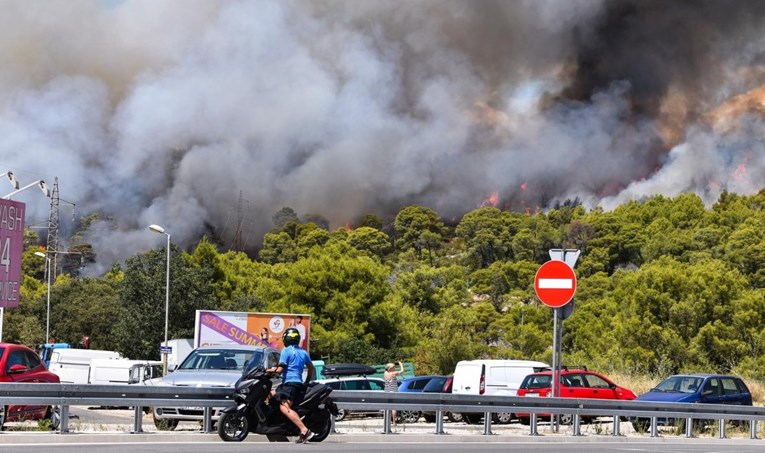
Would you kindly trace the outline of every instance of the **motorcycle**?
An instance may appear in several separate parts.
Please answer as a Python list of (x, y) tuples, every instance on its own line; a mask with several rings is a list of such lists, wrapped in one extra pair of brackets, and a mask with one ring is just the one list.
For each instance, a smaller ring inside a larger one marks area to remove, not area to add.
[[(223, 441), (242, 442), (250, 432), (262, 435), (299, 436), (299, 429), (280, 412), (276, 398), (271, 398), (272, 382), (273, 373), (266, 372), (262, 367), (244, 371), (242, 378), (235, 384), (233, 397), (235, 404), (221, 411), (217, 424), (218, 435)], [(310, 442), (322, 442), (332, 430), (332, 415), (337, 415), (339, 409), (329, 396), (333, 389), (321, 383), (310, 383), (301, 403), (295, 408), (307, 428), (315, 434)]]

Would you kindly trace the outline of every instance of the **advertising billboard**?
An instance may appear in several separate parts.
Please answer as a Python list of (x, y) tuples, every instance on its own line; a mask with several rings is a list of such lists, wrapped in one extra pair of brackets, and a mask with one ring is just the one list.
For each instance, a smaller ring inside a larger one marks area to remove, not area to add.
[(23, 249), (25, 213), (25, 204), (23, 203), (4, 199), (0, 199), (0, 307), (17, 307), (19, 303), (19, 293), (21, 282), (21, 260)]
[(194, 347), (229, 343), (272, 346), (278, 349), (283, 349), (282, 334), (287, 327), (294, 327), (300, 331), (301, 335), (300, 347), (308, 352), (310, 341), (310, 315), (298, 314), (238, 312), (203, 310), (197, 310), (196, 314)]

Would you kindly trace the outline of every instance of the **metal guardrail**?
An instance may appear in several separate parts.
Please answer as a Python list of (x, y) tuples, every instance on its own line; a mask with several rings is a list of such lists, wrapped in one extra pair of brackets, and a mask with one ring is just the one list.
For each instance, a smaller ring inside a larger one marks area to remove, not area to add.
[[(765, 420), (765, 407), (699, 404), (563, 398), (540, 398), (497, 396), (492, 397), (433, 393), (401, 393), (370, 391), (332, 391), (332, 397), (339, 407), (351, 410), (398, 410), (431, 411), (436, 413), (436, 434), (443, 434), (443, 417), (437, 416), (448, 411), (463, 413), (484, 413), (484, 434), (491, 434), (491, 412), (531, 413), (530, 435), (537, 435), (536, 414), (569, 414), (573, 416), (574, 435), (581, 435), (579, 428), (582, 417), (609, 416), (614, 418), (613, 435), (620, 436), (619, 421), (625, 417), (638, 417), (650, 420), (650, 435), (656, 438), (658, 422), (666, 418), (686, 420), (686, 437), (692, 437), (692, 420), (719, 420), (720, 438), (725, 438), (725, 421), (748, 421), (750, 438), (757, 438), (757, 423)], [(0, 387), (0, 405), (29, 404), (56, 405), (61, 407), (61, 421), (59, 432), (68, 433), (68, 406), (133, 406), (135, 411), (134, 433), (142, 432), (142, 408), (158, 406), (169, 407), (194, 406), (206, 408), (203, 432), (211, 432), (211, 408), (231, 405), (231, 389), (227, 388), (117, 385), (37, 384), (3, 383)], [(390, 432), (390, 417), (385, 417), (384, 433)]]

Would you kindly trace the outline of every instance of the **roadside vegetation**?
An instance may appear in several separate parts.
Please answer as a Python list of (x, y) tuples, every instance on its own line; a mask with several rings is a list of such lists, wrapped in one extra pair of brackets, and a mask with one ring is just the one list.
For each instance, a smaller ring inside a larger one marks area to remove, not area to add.
[[(301, 217), (288, 207), (273, 215), (274, 229), (263, 237), (259, 248), (248, 253), (226, 250), (206, 237), (186, 251), (173, 246), (171, 259), (170, 338), (192, 337), (195, 309), (304, 313), (312, 315), (311, 355), (333, 362), (383, 363), (394, 359), (413, 360), (418, 374), (452, 372), (458, 360), (478, 358), (525, 358), (551, 362), (552, 310), (538, 302), (533, 289), (534, 274), (553, 248), (580, 249), (581, 255), (575, 267), (579, 280), (574, 312), (563, 324), (563, 363), (583, 366), (610, 374), (618, 383), (641, 393), (669, 374), (681, 372), (724, 372), (742, 375), (762, 403), (765, 364), (765, 193), (748, 196), (725, 193), (708, 209), (697, 195), (685, 194), (672, 198), (657, 196), (627, 203), (607, 213), (601, 209), (587, 210), (574, 200), (545, 211), (519, 213), (486, 206), (445, 222), (432, 208), (408, 205), (389, 220), (369, 215), (331, 231), (320, 214)], [(82, 336), (90, 336), (92, 348), (117, 349), (132, 358), (158, 359), (164, 332), (165, 250), (161, 248), (131, 256), (102, 276), (83, 278), (74, 271), (59, 275), (51, 290), (51, 328), (56, 340), (77, 343)], [(32, 345), (42, 342), (45, 332), (46, 298), (43, 258), (35, 256), (40, 240), (29, 231), (20, 308), (6, 310), (4, 340)], [(86, 240), (94, 215), (69, 242), (86, 263), (95, 256)]]

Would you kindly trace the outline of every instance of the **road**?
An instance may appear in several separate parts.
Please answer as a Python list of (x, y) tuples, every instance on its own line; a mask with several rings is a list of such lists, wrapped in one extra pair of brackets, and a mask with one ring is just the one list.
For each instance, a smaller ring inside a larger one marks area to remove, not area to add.
[[(543, 453), (564, 451), (569, 453), (632, 452), (678, 453), (683, 452), (703, 453), (752, 452), (765, 451), (765, 439), (750, 440), (745, 432), (729, 432), (729, 439), (719, 439), (712, 435), (689, 439), (666, 432), (658, 439), (635, 433), (627, 422), (621, 425), (622, 437), (611, 436), (611, 421), (582, 425), (582, 437), (571, 436), (571, 426), (562, 426), (560, 434), (553, 433), (548, 423), (539, 425), (540, 436), (529, 436), (529, 427), (516, 424), (492, 426), (492, 435), (483, 435), (483, 425), (467, 425), (463, 423), (445, 423), (443, 435), (434, 435), (435, 425), (423, 423), (399, 425), (394, 434), (381, 434), (382, 418), (358, 418), (341, 422), (336, 425), (337, 432), (321, 443), (299, 445), (289, 442), (271, 444), (282, 452), (303, 451), (307, 449), (318, 452), (398, 452), (445, 453), (470, 451)], [(270, 441), (262, 436), (251, 435), (242, 443), (224, 443), (214, 434), (201, 433), (198, 422), (184, 422), (173, 432), (156, 432), (150, 413), (143, 417), (143, 434), (132, 434), (134, 410), (128, 408), (122, 410), (80, 407), (70, 407), (70, 434), (62, 434), (36, 431), (36, 423), (9, 424), (7, 431), (0, 432), (0, 449), (3, 453), (28, 452), (32, 445), (44, 445), (46, 449), (54, 448), (59, 453), (103, 452), (114, 453), (144, 451), (168, 453), (250, 452)]]

